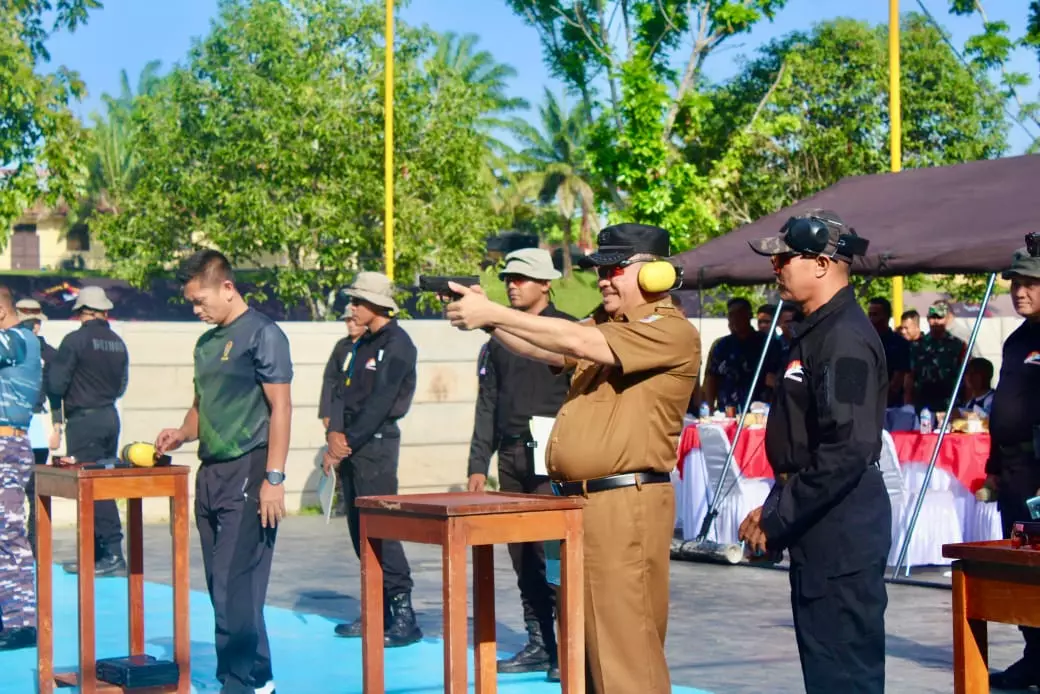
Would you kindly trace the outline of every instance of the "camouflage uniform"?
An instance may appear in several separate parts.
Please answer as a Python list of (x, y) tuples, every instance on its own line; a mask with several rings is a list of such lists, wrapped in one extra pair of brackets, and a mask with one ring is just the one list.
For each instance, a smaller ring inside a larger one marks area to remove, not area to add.
[(34, 468), (33, 452), (27, 436), (0, 437), (0, 612), (4, 629), (36, 626), (36, 614), (33, 553), (28, 539), (26, 523), (26, 489)]

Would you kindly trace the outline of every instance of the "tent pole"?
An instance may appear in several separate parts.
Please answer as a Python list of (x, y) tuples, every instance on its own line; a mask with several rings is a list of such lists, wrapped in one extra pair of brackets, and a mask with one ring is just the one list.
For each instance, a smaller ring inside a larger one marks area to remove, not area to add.
[[(890, 91), (889, 98), (891, 171), (895, 173), (901, 171), (901, 98), (900, 75), (900, 45), (899, 0), (889, 0), (889, 71)], [(892, 304), (893, 315), (897, 328), (903, 312), (903, 276), (897, 276), (892, 279)]]
[(395, 276), (394, 229), (394, 132), (393, 128), (394, 84), (394, 0), (385, 0), (385, 11), (384, 122), (384, 252), (385, 274), (393, 281)]
[(732, 445), (730, 446), (724, 466), (713, 494), (712, 499), (696, 540), (698, 542), (705, 542), (712, 523), (718, 512), (718, 507), (721, 502), (722, 489), (732, 460), (737, 441), (744, 428), (745, 420), (753, 400), (754, 392), (762, 371), (767, 354), (771, 346), (771, 341), (775, 335), (777, 324), (784, 305), (782, 300), (778, 300), (771, 324), (769, 333), (759, 358), (753, 379), (746, 397)]
[[(896, 579), (906, 557), (913, 533), (932, 475), (938, 456), (939, 451), (946, 435), (952, 415), (957, 403), (957, 395), (964, 376), (969, 359), (975, 344), (982, 320), (991, 297), (998, 274), (994, 273), (990, 275), (986, 290), (965, 351), (952, 392), (949, 399), (945, 417), (940, 425), (938, 436), (907, 530), (892, 577)], [(907, 577), (910, 572), (910, 568), (907, 564)]]

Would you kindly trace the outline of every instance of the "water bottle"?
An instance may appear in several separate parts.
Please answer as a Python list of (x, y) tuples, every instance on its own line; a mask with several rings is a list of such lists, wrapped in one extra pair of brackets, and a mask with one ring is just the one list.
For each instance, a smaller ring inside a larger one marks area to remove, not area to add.
[(933, 420), (931, 411), (926, 407), (922, 409), (920, 416), (920, 434), (931, 434), (933, 429)]
[(711, 417), (711, 409), (707, 402), (703, 402), (700, 407), (699, 412), (699, 417), (702, 419), (707, 419)]

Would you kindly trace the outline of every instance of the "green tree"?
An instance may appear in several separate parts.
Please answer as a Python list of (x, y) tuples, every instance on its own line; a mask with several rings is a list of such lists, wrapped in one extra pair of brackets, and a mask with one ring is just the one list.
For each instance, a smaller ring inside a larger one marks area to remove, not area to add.
[[(701, 72), (705, 60), (734, 36), (750, 31), (757, 22), (771, 18), (786, 4), (782, 0), (506, 0), (513, 10), (539, 31), (549, 72), (562, 79), (569, 88), (580, 95), (595, 126), (589, 150), (591, 172), (598, 178), (612, 208), (611, 219), (625, 218), (663, 225), (672, 233), (674, 250), (682, 250), (718, 231), (712, 208), (701, 195), (712, 186), (710, 180), (680, 155), (677, 136), (698, 120), (703, 103), (699, 96), (703, 78)], [(605, 87), (605, 108), (593, 108), (598, 92)]]
[(588, 125), (585, 104), (580, 104), (569, 111), (550, 90), (546, 89), (544, 96), (545, 102), (539, 109), (542, 132), (528, 127), (521, 135), (527, 147), (521, 152), (526, 190), (537, 191), (537, 198), (544, 204), (554, 203), (558, 213), (563, 245), (563, 275), (570, 278), (572, 267), (570, 250), (573, 244), (573, 226), (577, 215), (580, 231), (580, 245), (588, 247), (599, 226), (591, 177), (585, 169)]
[(1033, 140), (1027, 150), (1033, 153), (1040, 152), (1040, 98), (1029, 98), (1027, 94), (1033, 82), (1029, 74), (1008, 69), (1008, 62), (1013, 51), (1019, 47), (1034, 50), (1040, 62), (1040, 0), (1031, 0), (1028, 6), (1025, 32), (1015, 39), (1007, 22), (989, 20), (981, 0), (950, 0), (950, 13), (957, 15), (978, 15), (982, 23), (982, 31), (968, 39), (965, 45), (965, 52), (975, 66), (984, 70), (998, 72), (1004, 96), (1015, 104), (1017, 111), (1016, 120)]
[[(702, 169), (712, 169), (715, 182), (721, 228), (733, 229), (805, 198), (843, 178), (887, 171), (890, 160), (889, 140), (887, 27), (842, 19), (819, 24), (808, 32), (795, 32), (766, 45), (733, 79), (707, 93), (713, 110), (686, 147), (687, 156)], [(921, 15), (907, 14), (901, 20), (902, 147), (904, 168), (945, 165), (1000, 156), (1006, 149), (1007, 125), (1003, 117), (1002, 98), (979, 70), (962, 65), (937, 29)], [(888, 293), (890, 280), (873, 279), (863, 292)], [(911, 278), (910, 289), (919, 286), (919, 278)]]
[(86, 20), (88, 11), (102, 6), (97, 0), (6, 0), (0, 4), (0, 244), (6, 243), (11, 222), (40, 200), (53, 206), (59, 199), (74, 200), (85, 183), (85, 170), (81, 159), (84, 146), (84, 132), (68, 107), (70, 100), (82, 98), (86, 91), (77, 74), (62, 67), (49, 74), (45, 70), (50, 57), (45, 44), (52, 34), (62, 30), (73, 31)]
[[(228, 0), (208, 36), (193, 46), (187, 64), (174, 68), (155, 95), (135, 99), (133, 146), (141, 160), (141, 175), (119, 214), (100, 219), (100, 232), (110, 258), (121, 275), (137, 282), (167, 271), (178, 257), (201, 245), (217, 246), (241, 266), (261, 266), (278, 298), (287, 303), (307, 302), (313, 317), (328, 317), (328, 297), (359, 269), (382, 269), (383, 240), (383, 18), (381, 5), (361, 0)], [(488, 185), (480, 175), (484, 143), (475, 125), (487, 109), (486, 94), (457, 76), (439, 75), (435, 91), (422, 63), (433, 45), (431, 34), (398, 24), (395, 51), (395, 281), (410, 286), (418, 272), (457, 272), (473, 268), (483, 256), (485, 236), (493, 224)]]

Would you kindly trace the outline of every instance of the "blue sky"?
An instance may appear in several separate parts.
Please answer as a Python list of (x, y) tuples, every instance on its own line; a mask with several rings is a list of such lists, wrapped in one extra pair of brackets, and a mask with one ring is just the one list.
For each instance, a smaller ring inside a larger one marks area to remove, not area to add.
[[(156, 0), (104, 0), (105, 9), (93, 13), (87, 25), (73, 34), (56, 35), (51, 44), (52, 63), (76, 69), (87, 84), (89, 96), (75, 108), (84, 119), (99, 108), (101, 93), (118, 93), (120, 70), (126, 69), (134, 86), (141, 68), (150, 60), (159, 59), (165, 68), (184, 60), (193, 39), (204, 35), (216, 13), (217, 0), (178, 0), (169, 3)], [(480, 38), (479, 47), (490, 51), (498, 61), (512, 65), (519, 73), (513, 82), (513, 92), (537, 106), (546, 86), (559, 93), (562, 86), (550, 78), (544, 66), (537, 34), (510, 11), (503, 0), (413, 0), (399, 12), (401, 19), (413, 24), (427, 24), (435, 30), (477, 34)], [(704, 69), (710, 79), (721, 80), (734, 74), (742, 57), (750, 56), (761, 44), (791, 31), (808, 28), (816, 22), (843, 15), (877, 24), (887, 23), (888, 3), (883, 0), (844, 0), (840, 3), (821, 0), (790, 0), (773, 23), (762, 23), (751, 33), (731, 41), (732, 47), (710, 58)], [(948, 0), (920, 0), (951, 33), (955, 45), (962, 46), (966, 38), (981, 30), (978, 17), (954, 17), (947, 13)], [(1019, 35), (1026, 20), (1025, 3), (1009, 0), (994, 0), (986, 8), (990, 21), (1005, 20)], [(1032, 75), (1031, 98), (1040, 90), (1036, 83), (1040, 69), (1035, 54), (1020, 50), (1015, 55), (1012, 69)], [(1029, 139), (1017, 125), (1010, 130), (1011, 154), (1022, 153)], [(903, 12), (919, 10), (918, 0), (901, 0)]]

